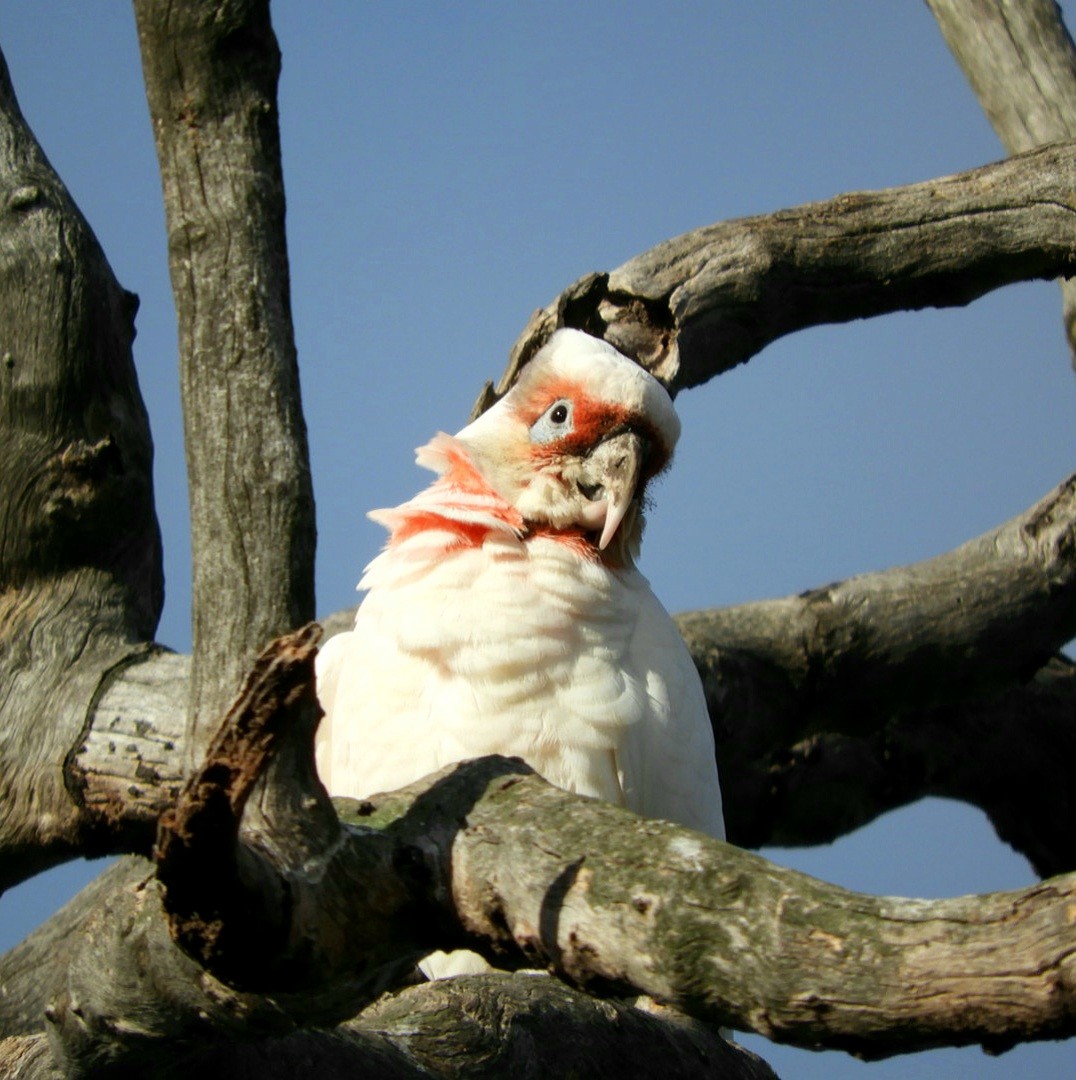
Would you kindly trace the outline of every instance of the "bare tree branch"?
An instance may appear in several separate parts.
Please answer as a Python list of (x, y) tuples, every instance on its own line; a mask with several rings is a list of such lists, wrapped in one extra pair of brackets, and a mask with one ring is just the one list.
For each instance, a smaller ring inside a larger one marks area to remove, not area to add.
[[(1076, 734), (1069, 721), (1076, 703), (1070, 665), (1061, 660), (1031, 679), (1076, 632), (1076, 478), (1070, 478), (1024, 514), (960, 548), (922, 563), (856, 578), (785, 599), (680, 615), (677, 621), (703, 677), (717, 742), (730, 839), (746, 847), (827, 842), (885, 811), (930, 793), (967, 800), (983, 809), (1005, 837), (1045, 876), (1076, 867), (1076, 808), (1067, 779), (1076, 764)], [(976, 746), (973, 764), (956, 746)]]
[[(312, 504), (290, 322), (275, 97), (278, 57), (264, 2), (135, 3), (168, 209), (173, 281), (180, 313), (197, 569), (195, 668), (148, 645), (160, 602), (159, 554), (148, 486), (149, 441), (129, 362), (131, 304), (99, 262), (10, 101), (0, 102), (7, 212), (33, 242), (0, 247), (1, 291), (12, 323), (35, 325), (38, 301), (80, 328), (84, 369), (32, 350), (2, 356), (14, 403), (40, 383), (57, 399), (108, 401), (99, 414), (125, 417), (114, 431), (82, 426), (82, 414), (30, 439), (8, 418), (8, 460), (46, 478), (27, 520), (9, 516), (0, 550), (1, 870), (9, 882), (76, 850), (148, 850), (156, 816), (180, 795), (160, 834), (159, 881), (145, 864), (124, 866), (0, 963), (0, 1012), (12, 1066), (53, 1076), (38, 1030), (46, 1001), (51, 1055), (72, 1070), (209, 1068), (229, 1061), (272, 1071), (296, 1060), (403, 1076), (446, 1071), (464, 1050), (516, 1072), (525, 1053), (553, 1072), (572, 1043), (549, 1037), (535, 1054), (533, 1032), (576, 1032), (593, 1047), (613, 1032), (626, 1062), (655, 1041), (687, 1070), (724, 1052), (706, 1024), (731, 1023), (804, 1045), (842, 1047), (868, 1057), (975, 1041), (991, 1049), (1075, 1032), (1072, 875), (1006, 896), (927, 902), (857, 897), (702, 837), (559, 792), (510, 762), (475, 762), (396, 794), (347, 806), (341, 827), (312, 776), (308, 639), (279, 643), (256, 668), (205, 763), (181, 792), (184, 753), (196, 756), (256, 647), (311, 615)], [(1020, 688), (1073, 628), (1072, 481), (1019, 521), (938, 560), (733, 614), (738, 636), (690, 617), (720, 727), (744, 716), (742, 786), (780, 786), (782, 805), (744, 798), (777, 835), (806, 803), (805, 784), (852, 790), (854, 775), (891, 781), (873, 802), (864, 795), (843, 821), (903, 792), (946, 787), (987, 803), (1015, 725), (987, 718), (1001, 689), (1042, 726), (1021, 769), (1065, 771), (1071, 740), (1072, 671), (1054, 663)], [(675, 390), (706, 380), (796, 328), (910, 307), (964, 303), (1001, 283), (1073, 271), (1076, 145), (1062, 145), (956, 177), (713, 226), (663, 244), (613, 272), (584, 278), (536, 317), (515, 355), (521, 360), (557, 322), (597, 332), (647, 364)], [(589, 999), (550, 980), (518, 977), (408, 990), (332, 1034), (310, 1032), (366, 1005), (421, 949), (466, 944), (506, 963), (543, 965), (591, 992), (645, 994), (691, 1012), (701, 1023)], [(995, 822), (1037, 852), (1037, 866), (1071, 858), (1071, 805), (1044, 799), (1024, 815), (995, 796)], [(78, 257), (62, 297), (34, 269), (55, 257), (53, 222)], [(947, 739), (979, 723), (986, 762), (939, 762)], [(803, 828), (840, 815), (837, 797)], [(734, 1054), (722, 1075), (753, 1075)], [(879, 763), (898, 759), (903, 787)], [(750, 698), (775, 706), (759, 721)]]
[(840, 322), (902, 310), (963, 305), (1006, 283), (1072, 274), (1076, 219), (1071, 209), (1076, 176), (1076, 145), (1066, 144), (1033, 151), (1019, 157), (953, 176), (882, 191), (848, 194), (768, 215), (718, 223), (664, 242), (606, 274), (591, 274), (570, 286), (547, 307), (536, 312), (514, 346), (506, 370), (495, 391), (488, 386), (474, 408), (480, 412), (510, 387), (519, 369), (558, 326), (572, 326), (608, 340), (660, 378), (672, 392), (698, 385), (745, 361), (780, 336), (815, 325)]
[(618, 1080), (623, 1076), (714, 1077), (772, 1080), (774, 1073), (764, 1062), (735, 1044), (725, 1041), (710, 1028), (648, 1000), (594, 999), (549, 978), (505, 974), (461, 977), (409, 988), (381, 999), (342, 1029), (348, 1032), (375, 1032), (394, 1041), (436, 1076), (484, 1075), (540, 1078), (571, 1075)]
[(1058, 657), (1039, 671), (1028, 685), (991, 697), (913, 711), (883, 721), (870, 735), (852, 736), (824, 731), (753, 756), (737, 752), (736, 746), (725, 760), (725, 789), (736, 812), (730, 814), (730, 834), (742, 829), (744, 843), (788, 845), (830, 842), (884, 813), (928, 795), (957, 799), (979, 807), (987, 814), (1001, 838), (1025, 855), (1043, 878), (1076, 867), (1076, 799), (1069, 780), (1076, 765), (1076, 665)]
[(1010, 522), (945, 554), (913, 565), (856, 577), (792, 597), (679, 616), (678, 625), (697, 657), (723, 645), (750, 654), (781, 675), (795, 694), (799, 731), (807, 735), (813, 727), (854, 732), (901, 711), (984, 694), (1024, 683), (1076, 633), (1076, 475)]
[[(984, 111), (1008, 152), (1019, 153), (1039, 145), (1076, 138), (1076, 48), (1066, 28), (1057, 2), (1046, 0), (927, 0), (949, 47), (965, 73)], [(1076, 361), (1076, 282), (1061, 282), (1064, 321), (1074, 365)]]
[(926, 0), (949, 47), (968, 78), (986, 116), (1010, 153), (1017, 154), (1039, 145), (1076, 138), (1076, 47), (1067, 31), (1057, 2), (1050, 0)]
[(291, 316), (276, 94), (280, 58), (265, 0), (167, 2), (134, 0), (143, 66), (164, 191), (172, 281), (180, 330), (180, 357), (192, 523), (194, 643), (188, 752), (195, 761), (255, 654), (268, 640), (313, 619), (314, 509)]
[[(1014, 893), (928, 902), (863, 896), (829, 886), (688, 830), (635, 817), (617, 808), (555, 789), (523, 766), (495, 758), (465, 764), (397, 793), (357, 803), (337, 801), (352, 829), (344, 843), (367, 868), (367, 875), (341, 890), (331, 880), (344, 866), (338, 845), (305, 902), (304, 925), (323, 937), (335, 921), (377, 951), (363, 920), (375, 909), (386, 876), (410, 882), (411, 925), (444, 927), (451, 947), (453, 922), (470, 934), (470, 944), (507, 958), (517, 952), (593, 993), (644, 993), (710, 1023), (725, 1023), (803, 1045), (838, 1047), (869, 1057), (976, 1042), (995, 1050), (1029, 1039), (1063, 1037), (1076, 1032), (1071, 909), (1076, 901), (1076, 874)], [(267, 999), (207, 984), (207, 972), (168, 948), (159, 887), (148, 882), (115, 898), (71, 965), (65, 991), (48, 1013), (61, 1058), (83, 1062), (119, 1061), (149, 1038), (218, 1040), (242, 1018), (244, 1028), (281, 1036), (298, 1020), (314, 1022), (315, 1001), (332, 1016), (349, 984), (353, 995), (379, 974), (363, 963), (324, 972), (327, 985)], [(110, 1021), (136, 1001), (140, 1022), (135, 1036)], [(391, 858), (364, 859), (359, 849), (388, 843), (395, 848)]]

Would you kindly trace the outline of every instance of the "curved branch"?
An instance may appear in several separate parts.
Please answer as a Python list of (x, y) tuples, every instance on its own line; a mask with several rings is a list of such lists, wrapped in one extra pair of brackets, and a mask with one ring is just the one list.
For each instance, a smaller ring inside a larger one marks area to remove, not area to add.
[[(1076, 137), (1076, 48), (1065, 26), (1059, 6), (1052, 0), (927, 0), (953, 54), (964, 71), (988, 119), (1009, 153), (1018, 153), (1039, 145)], [(1064, 320), (1072, 358), (1076, 365), (1076, 281), (1061, 281)]]
[[(981, 807), (1007, 839), (1045, 875), (1076, 867), (1076, 807), (1067, 794), (1076, 756), (1076, 739), (1063, 718), (1073, 710), (1073, 682), (1062, 660), (1028, 682), (1076, 632), (1076, 478), (1070, 478), (1024, 514), (949, 553), (915, 565), (863, 576), (788, 598), (678, 616), (677, 621), (701, 672), (716, 734), (730, 838), (745, 847), (830, 841), (884, 811), (931, 793), (964, 799)], [(974, 781), (965, 755), (946, 752), (961, 735), (976, 748)]]
[(876, 192), (852, 193), (768, 215), (718, 223), (664, 242), (608, 273), (590, 275), (573, 284), (548, 306), (536, 312), (514, 347), (496, 392), (487, 386), (475, 407), (479, 412), (509, 388), (519, 369), (558, 326), (573, 326), (609, 341), (661, 379), (672, 392), (698, 385), (745, 361), (779, 337), (807, 327), (911, 309), (964, 305), (997, 287), (1019, 281), (1053, 278), (1074, 273), (1076, 145), (1067, 142), (954, 176)]
[[(1076, 732), (1070, 719), (1076, 714), (1076, 670), (1070, 660), (1054, 657), (1028, 684), (992, 697), (918, 710), (881, 720), (873, 732), (857, 736), (825, 731), (780, 740), (785, 718), (768, 711), (779, 706), (774, 695), (755, 692), (759, 710), (744, 716), (744, 744), (732, 739), (721, 746), (720, 763), (730, 839), (743, 847), (790, 846), (828, 843), (872, 821), (881, 814), (929, 795), (965, 801), (984, 810), (1002, 839), (1028, 858), (1041, 877), (1056, 875), (1076, 867), (1076, 805), (1070, 780), (1076, 767)], [(735, 697), (742, 688), (733, 684), (725, 693)]]
[[(396, 872), (385, 844), (348, 845), (327, 796), (315, 775), (312, 746), (320, 711), (314, 693), (314, 660), (320, 627), (312, 624), (271, 644), (259, 657), (200, 766), (159, 824), (155, 855), (170, 935), (198, 962), (233, 985), (286, 990), (291, 999), (310, 984), (316, 989), (337, 978), (349, 986), (374, 967), (386, 967), (388, 974), (375, 982), (379, 992), (387, 979), (411, 968), (423, 949), (407, 920), (411, 905), (406, 874)], [(289, 802), (262, 805), (260, 814), (243, 814), (269, 764), (288, 746), (305, 751), (306, 773), (292, 776), (306, 814), (296, 820)], [(360, 933), (324, 919), (322, 909), (327, 904), (355, 910), (370, 879), (380, 883), (356, 920)], [(350, 995), (345, 1005), (328, 1007), (340, 1021), (356, 1011)], [(323, 1003), (292, 1008), (313, 1008), (324, 1023)], [(340, 904), (336, 889), (352, 894), (351, 902)], [(360, 995), (367, 1000), (372, 991), (366, 986)]]
[(580, 1076), (618, 1080), (624, 1076), (699, 1077), (751, 1080), (773, 1080), (775, 1074), (762, 1060), (707, 1027), (649, 1000), (596, 999), (575, 991), (556, 980), (528, 975), (497, 974), (459, 977), (416, 986), (381, 999), (342, 1029), (347, 1032), (374, 1033), (391, 1040), (436, 1076), (474, 1075), (523, 1077)]

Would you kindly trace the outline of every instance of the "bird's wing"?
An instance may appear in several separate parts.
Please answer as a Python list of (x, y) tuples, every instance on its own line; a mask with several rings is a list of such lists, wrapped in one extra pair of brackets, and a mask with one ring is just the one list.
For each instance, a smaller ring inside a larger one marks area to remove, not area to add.
[(616, 759), (627, 805), (642, 815), (674, 821), (722, 839), (725, 835), (712, 729), (700, 678), (685, 644), (670, 616), (656, 599), (643, 576), (634, 572), (625, 583), (634, 592), (637, 617), (623, 666), (647, 687), (648, 713), (645, 722), (627, 729)]
[(315, 736), (315, 756), (318, 772), (327, 789), (331, 792), (331, 762), (332, 716), (337, 688), (343, 666), (346, 662), (348, 641), (351, 632), (343, 632), (328, 639), (319, 649), (315, 664), (317, 696), (324, 715)]

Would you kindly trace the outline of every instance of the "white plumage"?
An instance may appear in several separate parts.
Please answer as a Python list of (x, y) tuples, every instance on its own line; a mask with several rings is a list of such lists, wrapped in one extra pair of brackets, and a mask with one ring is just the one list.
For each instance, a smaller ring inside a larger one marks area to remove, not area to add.
[(419, 463), (441, 474), (429, 488), (398, 508), (372, 514), (392, 535), (359, 584), (367, 593), (352, 631), (329, 639), (318, 658), (318, 693), (326, 715), (318, 734), (317, 758), (320, 775), (331, 793), (359, 797), (400, 787), (449, 763), (493, 753), (520, 756), (553, 784), (723, 837), (723, 827), (711, 729), (699, 677), (674, 624), (634, 565), (646, 482), (668, 463), (680, 429), (670, 399), (658, 382), (607, 344), (576, 331), (562, 330), (529, 363), (509, 395), (454, 437), (439, 435), (417, 453)]

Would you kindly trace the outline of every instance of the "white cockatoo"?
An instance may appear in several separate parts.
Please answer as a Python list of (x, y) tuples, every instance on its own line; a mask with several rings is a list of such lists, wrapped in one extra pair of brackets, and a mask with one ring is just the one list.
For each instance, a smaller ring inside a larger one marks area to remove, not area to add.
[(558, 330), (526, 366), (509, 394), (454, 436), (439, 434), (417, 452), (417, 462), (440, 475), (408, 503), (369, 515), (391, 532), (386, 547), (368, 566), (359, 588), (367, 591), (352, 630), (329, 639), (319, 654), (317, 691), (325, 714), (317, 738), (317, 770), (331, 794), (358, 797), (395, 789), (453, 762), (495, 753), (521, 757), (552, 784), (721, 837), (724, 831), (712, 733), (700, 679), (677, 629), (633, 563), (642, 532), (645, 485), (669, 463), (680, 428), (670, 397), (658, 381), (610, 345), (577, 330)]

